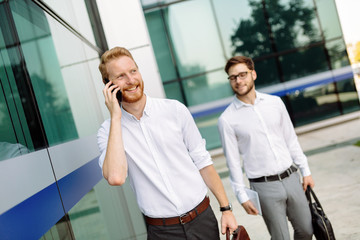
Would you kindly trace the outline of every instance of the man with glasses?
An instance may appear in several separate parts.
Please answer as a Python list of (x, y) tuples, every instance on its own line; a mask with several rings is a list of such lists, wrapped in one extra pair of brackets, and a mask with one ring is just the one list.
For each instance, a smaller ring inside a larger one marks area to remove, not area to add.
[[(225, 68), (231, 86), (235, 94), (233, 101), (221, 115), (218, 122), (218, 127), (225, 156), (230, 173), (230, 181), (235, 194), (247, 213), (255, 216), (260, 212), (249, 199), (245, 189), (240, 158), (242, 158), (244, 171), (250, 183), (250, 187), (258, 193), (263, 217), (272, 239), (290, 239), (287, 217), (294, 228), (294, 239), (312, 239), (313, 232), (310, 211), (304, 192), (308, 185), (314, 188), (314, 182), (312, 178), (306, 157), (301, 148), (288, 113), (282, 100), (278, 97), (256, 91), (254, 83), (257, 77), (252, 59), (244, 56), (235, 56), (227, 61)], [(302, 186), (297, 169), (299, 169), (303, 177)]]
[[(176, 100), (152, 98), (144, 93), (144, 82), (137, 65), (129, 51), (124, 48), (116, 47), (107, 51), (102, 55), (99, 67), (105, 86), (103, 90), (106, 105), (111, 117), (102, 124), (98, 132), (97, 138), (101, 154), (99, 158), (99, 163), (102, 168), (103, 175), (110, 185), (122, 185), (127, 177), (135, 193), (138, 204), (144, 216), (147, 227), (147, 239), (160, 240), (205, 239), (220, 240), (217, 220), (209, 204), (208, 187), (217, 199), (222, 212), (221, 223), (221, 230), (224, 235), (227, 227), (232, 231), (236, 230), (237, 224), (220, 178), (213, 165), (210, 155), (191, 115), (187, 108)], [(120, 106), (117, 94), (122, 91), (122, 101)]]

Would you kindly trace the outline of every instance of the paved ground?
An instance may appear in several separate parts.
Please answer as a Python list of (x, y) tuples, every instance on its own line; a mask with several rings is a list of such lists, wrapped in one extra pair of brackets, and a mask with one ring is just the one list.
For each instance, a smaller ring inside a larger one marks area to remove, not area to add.
[[(321, 125), (311, 127), (321, 129), (313, 130), (310, 128), (297, 128), (300, 143), (308, 159), (313, 178), (316, 184), (314, 189), (328, 217), (331, 221), (334, 229), (337, 240), (360, 240), (360, 223), (359, 219), (360, 213), (360, 146), (353, 145), (360, 140), (360, 111), (350, 117), (341, 119), (341, 123), (333, 125), (330, 127), (321, 128)], [(225, 159), (222, 154), (217, 154), (214, 158), (214, 164), (222, 179), (230, 200), (233, 204), (234, 210), (238, 223), (245, 226), (252, 240), (258, 240), (271, 239), (261, 216), (255, 216), (247, 215), (242, 206), (238, 203), (229, 183), (228, 170), (226, 166)], [(219, 206), (213, 195), (210, 192), (211, 202), (212, 206), (219, 220), (221, 214), (217, 210)], [(293, 232), (291, 225), (289, 225), (290, 232)], [(221, 239), (226, 239), (223, 235)]]

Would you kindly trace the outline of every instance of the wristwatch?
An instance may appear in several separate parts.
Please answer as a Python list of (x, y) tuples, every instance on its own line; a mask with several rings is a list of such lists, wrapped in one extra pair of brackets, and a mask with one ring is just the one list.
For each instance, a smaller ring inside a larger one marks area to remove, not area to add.
[(232, 210), (232, 205), (230, 202), (228, 206), (220, 207), (220, 211), (222, 212), (230, 210), (231, 212)]

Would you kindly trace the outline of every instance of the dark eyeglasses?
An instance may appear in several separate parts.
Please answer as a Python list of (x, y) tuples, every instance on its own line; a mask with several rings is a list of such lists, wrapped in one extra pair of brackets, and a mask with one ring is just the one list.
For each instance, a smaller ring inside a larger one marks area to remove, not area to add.
[(228, 77), (228, 80), (232, 81), (236, 81), (237, 79), (238, 78), (242, 80), (243, 80), (247, 77), (248, 73), (252, 72), (252, 69), (251, 71), (247, 71), (241, 72), (236, 75), (232, 75)]

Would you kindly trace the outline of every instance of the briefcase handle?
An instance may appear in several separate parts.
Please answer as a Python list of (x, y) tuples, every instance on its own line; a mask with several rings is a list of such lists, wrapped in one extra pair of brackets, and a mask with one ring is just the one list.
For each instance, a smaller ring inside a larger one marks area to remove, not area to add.
[(318, 206), (322, 209), (322, 207), (319, 200), (318, 199), (315, 193), (310, 186), (307, 186), (306, 195), (307, 198), (309, 202), (309, 204), (310, 206), (312, 202), (311, 197), (312, 195), (312, 197), (315, 201)]
[[(246, 230), (242, 225), (238, 225), (238, 228), (234, 231), (232, 240), (250, 240), (250, 238)], [(230, 240), (230, 231), (228, 227), (226, 230), (226, 240)]]

